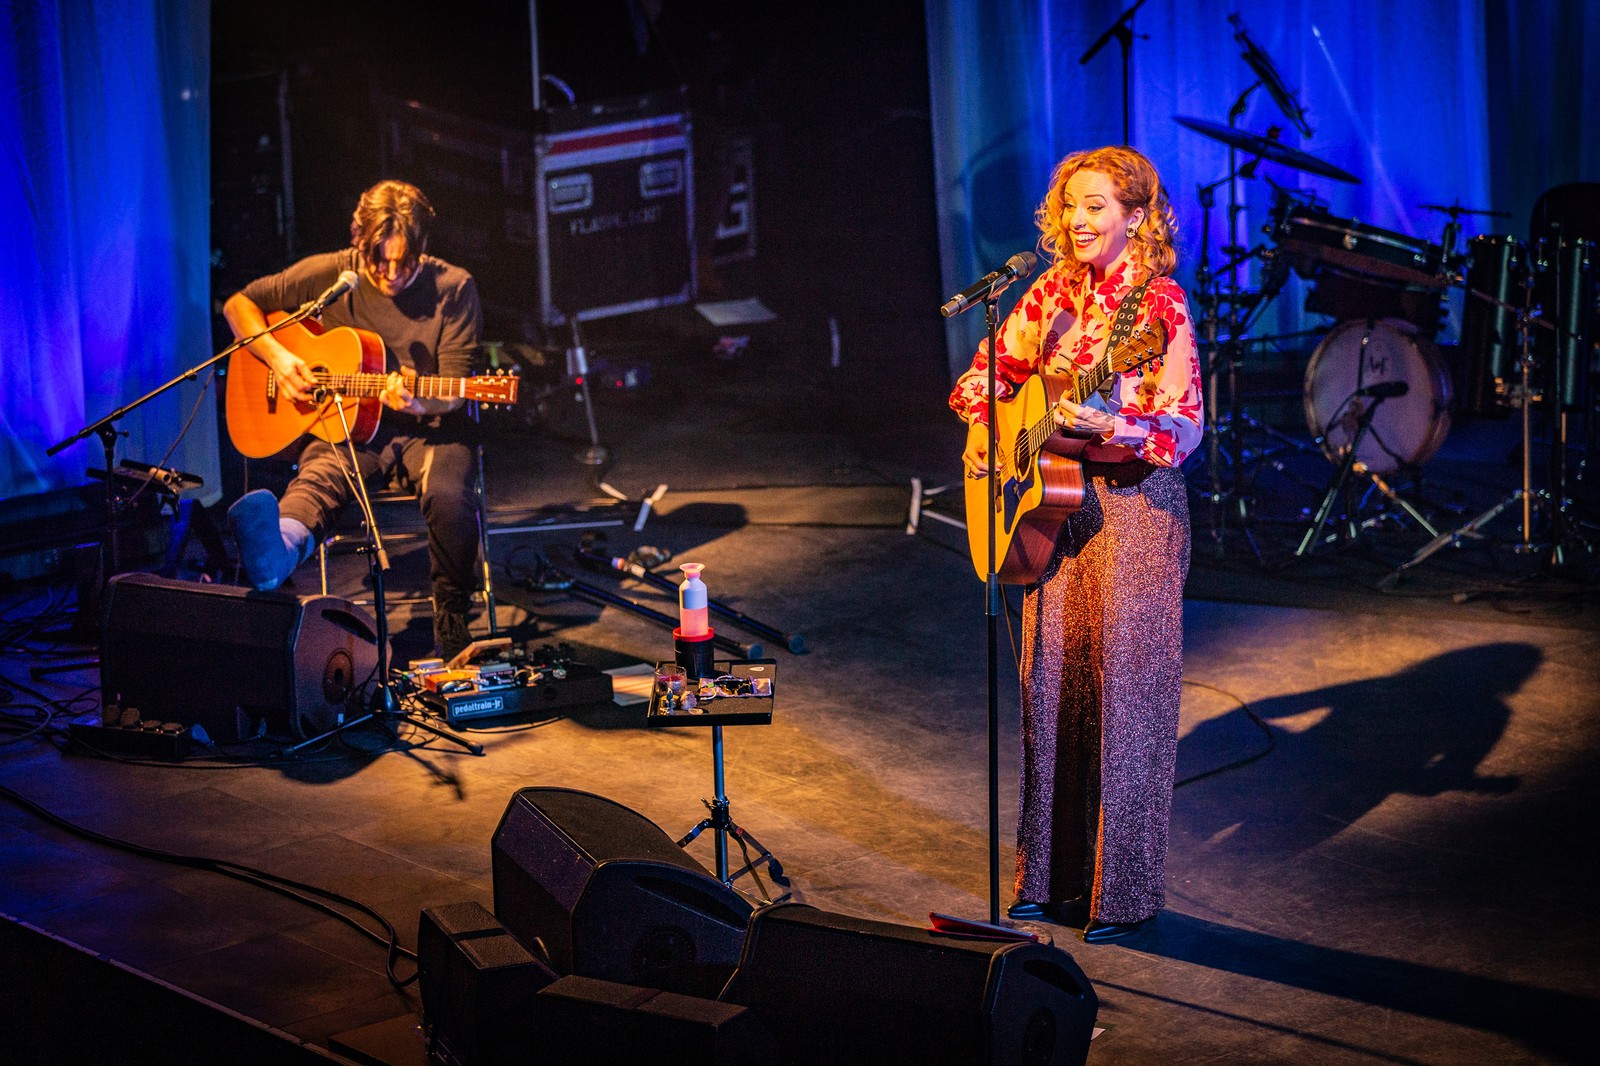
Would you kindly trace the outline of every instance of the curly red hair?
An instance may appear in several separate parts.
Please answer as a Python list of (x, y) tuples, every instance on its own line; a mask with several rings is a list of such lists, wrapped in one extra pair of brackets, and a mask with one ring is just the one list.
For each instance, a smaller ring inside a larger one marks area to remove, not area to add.
[(1066, 183), (1081, 170), (1097, 171), (1110, 179), (1126, 214), (1143, 208), (1143, 216), (1129, 243), (1134, 258), (1149, 277), (1170, 276), (1177, 266), (1177, 253), (1172, 240), (1177, 228), (1176, 218), (1155, 167), (1143, 153), (1127, 146), (1109, 146), (1070, 154), (1054, 168), (1047, 193), (1036, 212), (1036, 221), (1041, 231), (1040, 247), (1050, 259), (1064, 262), (1068, 272), (1075, 276), (1088, 267), (1061, 250), (1071, 246), (1064, 200)]

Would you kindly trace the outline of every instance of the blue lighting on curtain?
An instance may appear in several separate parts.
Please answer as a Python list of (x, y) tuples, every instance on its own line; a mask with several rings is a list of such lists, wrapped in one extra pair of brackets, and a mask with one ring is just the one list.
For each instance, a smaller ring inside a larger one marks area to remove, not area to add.
[[(0, 491), (5, 498), (85, 483), (85, 468), (102, 465), (104, 452), (93, 437), (47, 459), (46, 448), (202, 361), (210, 354), (209, 231), (209, 3), (205, 0), (0, 0), (0, 16), (10, 32), (0, 41), (0, 223), (10, 252), (0, 259)], [(117, 457), (157, 462), (165, 456), (200, 400), (200, 410), (168, 464), (203, 476), (210, 488), (219, 486), (214, 397), (201, 395), (199, 383), (184, 383), (121, 420)]]
[[(1594, 6), (1547, 0), (1435, 0), (1326, 2), (1322, 0), (1148, 0), (1133, 18), (1131, 142), (1152, 157), (1167, 184), (1180, 223), (1180, 279), (1192, 292), (1203, 224), (1196, 189), (1228, 173), (1228, 148), (1174, 123), (1179, 115), (1227, 124), (1229, 109), (1254, 82), (1227, 17), (1236, 12), (1308, 112), (1314, 135), (1303, 138), (1262, 89), (1250, 93), (1237, 128), (1259, 134), (1281, 126), (1282, 142), (1359, 176), (1362, 184), (1345, 184), (1268, 162), (1235, 189), (1243, 208), (1235, 236), (1243, 248), (1261, 244), (1273, 193), (1268, 182), (1316, 192), (1334, 215), (1436, 243), (1447, 219), (1420, 206), (1440, 204), (1509, 211), (1511, 219), (1466, 219), (1462, 240), (1482, 231), (1527, 235), (1528, 211), (1544, 186), (1600, 178), (1596, 137), (1581, 134), (1600, 98), (1600, 61), (1586, 55), (1584, 42), (1600, 38)], [(1061, 5), (1047, 0), (926, 0), (943, 278), (951, 292), (1037, 241), (1031, 218), (1054, 163), (1069, 151), (1122, 141), (1122, 70), (1119, 47), (1113, 42), (1084, 66), (1078, 58), (1128, 5), (1108, 0)], [(1305, 284), (1294, 278), (1255, 332), (1286, 333), (1327, 324), (1302, 310)], [(973, 312), (946, 325), (952, 368), (964, 368), (983, 331), (981, 316)], [(1225, 184), (1210, 218), (1210, 261), (1215, 267), (1228, 240)], [(1442, 340), (1453, 340), (1460, 310), (1457, 294)]]

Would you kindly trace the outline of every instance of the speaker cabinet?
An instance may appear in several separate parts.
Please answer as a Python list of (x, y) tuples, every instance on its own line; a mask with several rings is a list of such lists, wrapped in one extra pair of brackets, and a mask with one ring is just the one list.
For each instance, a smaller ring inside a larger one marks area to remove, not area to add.
[(433, 1061), (492, 1066), (527, 1063), (538, 1040), (539, 1027), (530, 1010), (537, 992), (555, 980), (557, 975), (518, 941), (481, 904), (471, 902), (424, 909), (420, 915), (418, 935), (418, 982), (430, 1052)]
[(515, 794), (492, 839), (495, 914), (525, 945), (541, 940), (555, 971), (714, 999), (736, 966), (751, 906), (685, 853), (657, 825), (623, 805), (590, 793), (558, 788), (524, 788)]
[(777, 1051), (771, 1037), (746, 1008), (733, 1004), (584, 977), (566, 975), (546, 987), (533, 999), (532, 1012), (537, 1029), (540, 1060), (572, 1066), (648, 1063), (652, 1066), (767, 1066)]
[(176, 580), (141, 573), (112, 576), (106, 588), (101, 645), (101, 670), (104, 701), (138, 709), (143, 719), (202, 726), (214, 742), (232, 742), (263, 732), (307, 737), (332, 727), (375, 672), (378, 657), (375, 619), (362, 608), (339, 597), (255, 592), (244, 588)]
[(782, 1051), (779, 1061), (796, 1065), (829, 1062), (955, 1062), (995, 1066), (1081, 1066), (1086, 1059), (1098, 1002), (1088, 979), (1068, 953), (1033, 942), (956, 940), (915, 928), (826, 913), (805, 905), (784, 903), (762, 908), (751, 920), (740, 965), (721, 998), (748, 1007), (777, 1038)]

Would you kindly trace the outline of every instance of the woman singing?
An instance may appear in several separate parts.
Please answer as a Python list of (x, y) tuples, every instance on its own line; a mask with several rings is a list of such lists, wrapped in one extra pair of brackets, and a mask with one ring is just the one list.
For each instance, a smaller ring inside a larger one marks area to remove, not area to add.
[[(1025, 590), (1021, 673), (1023, 754), (1017, 853), (1016, 901), (1006, 912), (1015, 920), (1045, 919), (1084, 929), (1084, 940), (1095, 944), (1127, 936), (1162, 908), (1179, 713), (1182, 651), (1182, 593), (1190, 552), (1186, 492), (1178, 467), (1201, 441), (1201, 373), (1185, 294), (1175, 281), (1174, 216), (1156, 170), (1145, 156), (1130, 147), (1109, 147), (1068, 155), (1056, 168), (1036, 216), (1050, 265), (1001, 325), (996, 341), (996, 376), (1002, 401), (1032, 374), (1068, 378), (1083, 372), (1103, 353), (1124, 299), (1140, 299), (1134, 323), (1164, 322), (1168, 342), (1164, 355), (1115, 375), (1082, 406), (1062, 398), (1051, 412), (1059, 425), (1092, 435), (1083, 453), (1085, 500), (1065, 523), (1043, 577)], [(970, 424), (962, 460), (969, 478), (988, 474), (987, 343), (952, 391), (950, 406)]]

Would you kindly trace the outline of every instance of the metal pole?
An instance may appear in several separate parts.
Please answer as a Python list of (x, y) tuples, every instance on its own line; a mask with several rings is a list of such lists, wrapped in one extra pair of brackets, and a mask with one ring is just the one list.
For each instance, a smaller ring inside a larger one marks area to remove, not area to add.
[[(714, 804), (713, 820), (717, 821), (720, 812), (721, 819), (726, 820), (729, 804), (725, 792), (724, 755), (722, 725), (712, 726), (714, 766)], [(716, 876), (723, 884), (729, 884), (727, 829), (726, 824), (713, 825)]]

